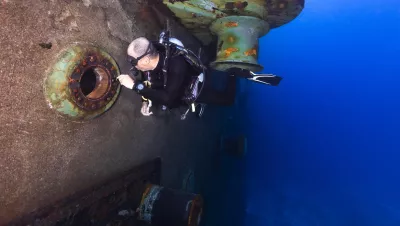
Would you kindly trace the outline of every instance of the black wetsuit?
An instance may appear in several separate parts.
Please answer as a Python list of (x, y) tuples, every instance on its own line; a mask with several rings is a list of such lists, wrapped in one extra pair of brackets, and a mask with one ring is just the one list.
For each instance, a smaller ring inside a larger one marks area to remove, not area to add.
[[(143, 97), (151, 100), (155, 103), (161, 104), (171, 108), (179, 107), (183, 104), (182, 99), (185, 92), (185, 88), (189, 85), (191, 75), (195, 76), (199, 74), (181, 55), (170, 57), (168, 64), (167, 79), (165, 89), (163, 86), (163, 80), (162, 69), (163, 67), (165, 54), (161, 52), (160, 55), (160, 61), (154, 70), (150, 72), (151, 81), (152, 85), (151, 88), (144, 88), (141, 92)], [(225, 91), (220, 91), (213, 89), (209, 74), (211, 73), (206, 73), (205, 87), (198, 98), (196, 102), (200, 103), (220, 105), (230, 105), (234, 104), (236, 84), (235, 77), (229, 75), (227, 87)]]

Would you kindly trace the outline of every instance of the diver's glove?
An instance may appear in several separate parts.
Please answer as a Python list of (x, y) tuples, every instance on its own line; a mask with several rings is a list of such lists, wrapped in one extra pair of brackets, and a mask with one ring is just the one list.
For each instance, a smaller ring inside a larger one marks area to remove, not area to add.
[(126, 87), (126, 88), (133, 89), (135, 84), (134, 80), (128, 75), (126, 74), (122, 74), (117, 77), (117, 78), (121, 84), (122, 85)]
[(150, 111), (150, 107), (152, 106), (152, 102), (149, 100), (147, 101), (143, 101), (142, 104), (141, 110), (141, 114), (145, 116), (149, 116), (153, 114), (154, 113)]

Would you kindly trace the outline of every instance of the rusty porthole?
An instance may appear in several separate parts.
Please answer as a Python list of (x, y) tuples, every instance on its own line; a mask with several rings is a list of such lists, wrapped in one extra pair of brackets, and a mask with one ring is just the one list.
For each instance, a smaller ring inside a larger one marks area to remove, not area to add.
[(89, 45), (76, 44), (62, 51), (58, 57), (56, 64), (51, 67), (45, 82), (45, 92), (47, 101), (50, 107), (55, 109), (59, 112), (75, 119), (90, 119), (99, 116), (110, 108), (116, 100), (120, 90), (120, 85), (116, 78), (119, 74), (118, 66), (114, 59), (106, 52), (96, 47)]

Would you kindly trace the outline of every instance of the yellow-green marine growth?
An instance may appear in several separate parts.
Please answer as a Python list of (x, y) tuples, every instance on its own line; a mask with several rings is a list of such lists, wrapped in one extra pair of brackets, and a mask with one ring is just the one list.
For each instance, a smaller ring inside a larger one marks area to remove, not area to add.
[(55, 110), (62, 115), (70, 118), (73, 120), (83, 120), (92, 119), (106, 112), (115, 102), (120, 92), (120, 85), (116, 78), (120, 74), (118, 66), (114, 59), (110, 55), (100, 48), (87, 44), (74, 44), (62, 50), (56, 59), (56, 61), (47, 71), (44, 83), (44, 93), (49, 107)]

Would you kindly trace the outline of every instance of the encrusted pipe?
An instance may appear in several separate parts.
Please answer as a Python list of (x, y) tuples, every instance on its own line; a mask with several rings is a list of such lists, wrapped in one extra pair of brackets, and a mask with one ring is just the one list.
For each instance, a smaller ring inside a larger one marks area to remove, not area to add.
[(256, 72), (261, 71), (264, 67), (258, 63), (259, 38), (269, 32), (269, 26), (267, 22), (256, 17), (244, 16), (229, 16), (218, 19), (211, 25), (210, 30), (218, 36), (217, 59), (211, 63), (212, 67), (218, 70), (224, 71), (230, 68), (235, 67), (246, 69)]
[(203, 200), (201, 196), (197, 194), (194, 194), (162, 187), (157, 185), (149, 184), (143, 194), (139, 209), (138, 219), (147, 223), (153, 226), (200, 226), (203, 207)]
[(293, 20), (301, 13), (304, 8), (305, 0), (248, 0), (244, 1), (228, 0), (163, 0), (163, 2), (189, 31), (201, 41), (205, 45), (211, 44), (215, 41), (213, 33), (218, 36), (218, 42), (217, 59), (211, 66), (216, 69), (224, 71), (229, 68), (234, 67), (251, 70), (256, 73), (264, 68), (257, 60), (258, 56), (258, 39), (269, 32), (270, 29), (274, 29), (288, 23)]

